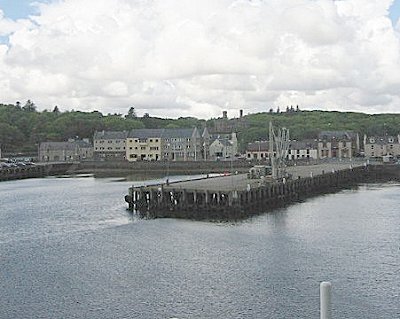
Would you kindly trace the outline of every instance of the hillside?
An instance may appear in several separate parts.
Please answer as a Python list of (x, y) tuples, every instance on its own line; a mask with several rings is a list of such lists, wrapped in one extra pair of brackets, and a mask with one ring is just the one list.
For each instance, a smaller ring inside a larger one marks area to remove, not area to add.
[[(76, 111), (60, 112), (57, 107), (52, 111), (37, 112), (32, 102), (28, 101), (24, 106), (18, 105), (8, 105), (0, 104), (0, 142), (3, 153), (35, 153), (40, 142), (45, 141), (60, 141), (78, 137), (82, 138), (87, 137), (91, 138), (96, 130), (129, 130), (135, 128), (169, 128), (196, 127), (201, 128), (205, 126), (212, 127), (214, 123), (213, 118), (206, 121), (190, 117), (186, 118), (173, 119), (152, 117), (147, 114), (142, 117), (136, 117), (134, 113), (129, 115), (115, 114), (104, 115), (99, 111), (87, 112)], [(398, 134), (400, 130), (400, 114), (380, 114), (372, 115), (360, 113), (354, 113), (319, 111), (297, 111), (299, 112), (265, 113), (250, 114), (244, 117), (250, 127), (238, 133), (238, 137), (242, 150), (248, 142), (256, 140), (264, 140), (268, 138), (268, 125), (271, 120), (275, 127), (284, 127), (289, 128), (291, 138), (299, 140), (307, 138), (314, 138), (320, 130), (350, 130), (369, 135)]]

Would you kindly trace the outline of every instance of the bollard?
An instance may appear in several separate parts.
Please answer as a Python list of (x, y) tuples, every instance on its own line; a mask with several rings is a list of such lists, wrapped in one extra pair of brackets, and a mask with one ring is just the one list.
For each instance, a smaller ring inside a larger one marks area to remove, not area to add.
[(320, 319), (331, 319), (331, 288), (332, 286), (330, 282), (321, 282), (320, 287)]

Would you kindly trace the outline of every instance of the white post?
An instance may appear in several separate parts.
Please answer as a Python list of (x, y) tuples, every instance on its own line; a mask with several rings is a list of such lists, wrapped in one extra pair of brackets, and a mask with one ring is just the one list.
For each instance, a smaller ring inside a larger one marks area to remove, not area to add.
[(331, 288), (332, 286), (330, 282), (321, 282), (320, 287), (320, 319), (331, 319)]

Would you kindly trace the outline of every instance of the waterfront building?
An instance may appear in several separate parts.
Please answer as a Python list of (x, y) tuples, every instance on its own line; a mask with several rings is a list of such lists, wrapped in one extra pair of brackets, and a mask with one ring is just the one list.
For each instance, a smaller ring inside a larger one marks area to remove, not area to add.
[[(293, 140), (290, 141), (286, 158), (288, 160), (294, 161), (301, 160), (318, 159), (318, 153), (317, 142), (312, 140), (307, 140), (299, 141)], [(246, 150), (246, 158), (249, 160), (258, 160), (262, 161), (265, 160), (269, 160), (270, 156), (269, 147), (269, 141), (254, 141), (256, 142), (249, 143)]]
[(178, 161), (196, 161), (202, 159), (202, 152), (204, 143), (202, 143), (201, 135), (200, 134), (196, 127), (192, 128), (168, 129), (164, 129), (162, 137), (163, 146), (163, 150), (162, 157), (167, 160)]
[(126, 140), (128, 135), (128, 131), (106, 131), (95, 131), (93, 140), (94, 154), (94, 158), (97, 160), (124, 160), (126, 157)]
[(269, 142), (267, 141), (254, 141), (256, 142), (248, 143), (246, 151), (246, 158), (249, 160), (266, 160), (270, 158), (269, 149)]
[(201, 136), (197, 128), (177, 128), (175, 129), (135, 129), (129, 132), (126, 143), (126, 159), (129, 161), (137, 161), (141, 160), (156, 161), (162, 160), (177, 161), (194, 161), (202, 159), (203, 153), (203, 145)]
[(364, 153), (365, 157), (370, 158), (380, 158), (386, 156), (391, 156), (396, 157), (400, 156), (400, 135), (394, 136), (370, 136), (364, 135)]
[(126, 142), (126, 159), (129, 161), (147, 160), (148, 161), (158, 161), (162, 159), (162, 141), (163, 129), (134, 129), (129, 132)]
[(352, 158), (360, 153), (360, 146), (359, 137), (358, 133), (353, 132), (349, 131), (321, 131), (318, 135), (318, 156), (320, 159), (331, 158)]
[(318, 159), (318, 146), (316, 141), (312, 140), (306, 140), (300, 141), (292, 140), (294, 141), (290, 141), (289, 146), (287, 158), (289, 160), (295, 161), (300, 160)]
[(60, 142), (44, 142), (40, 143), (39, 148), (39, 152), (38, 156), (40, 162), (58, 162), (79, 161), (93, 158), (93, 147), (90, 143), (88, 139), (79, 140), (69, 139), (71, 140)]
[(215, 159), (233, 158), (238, 152), (238, 145), (236, 133), (231, 133), (230, 135), (222, 136), (217, 136), (211, 143), (209, 147), (209, 151), (210, 159), (217, 160)]

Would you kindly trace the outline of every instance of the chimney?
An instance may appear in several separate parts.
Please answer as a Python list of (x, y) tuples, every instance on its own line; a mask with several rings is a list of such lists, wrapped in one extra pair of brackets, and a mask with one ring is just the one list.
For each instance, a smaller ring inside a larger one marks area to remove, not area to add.
[(239, 117), (242, 118), (243, 116), (243, 112), (242, 108), (239, 112)]
[(227, 119), (227, 111), (223, 111), (223, 118), (226, 119)]

